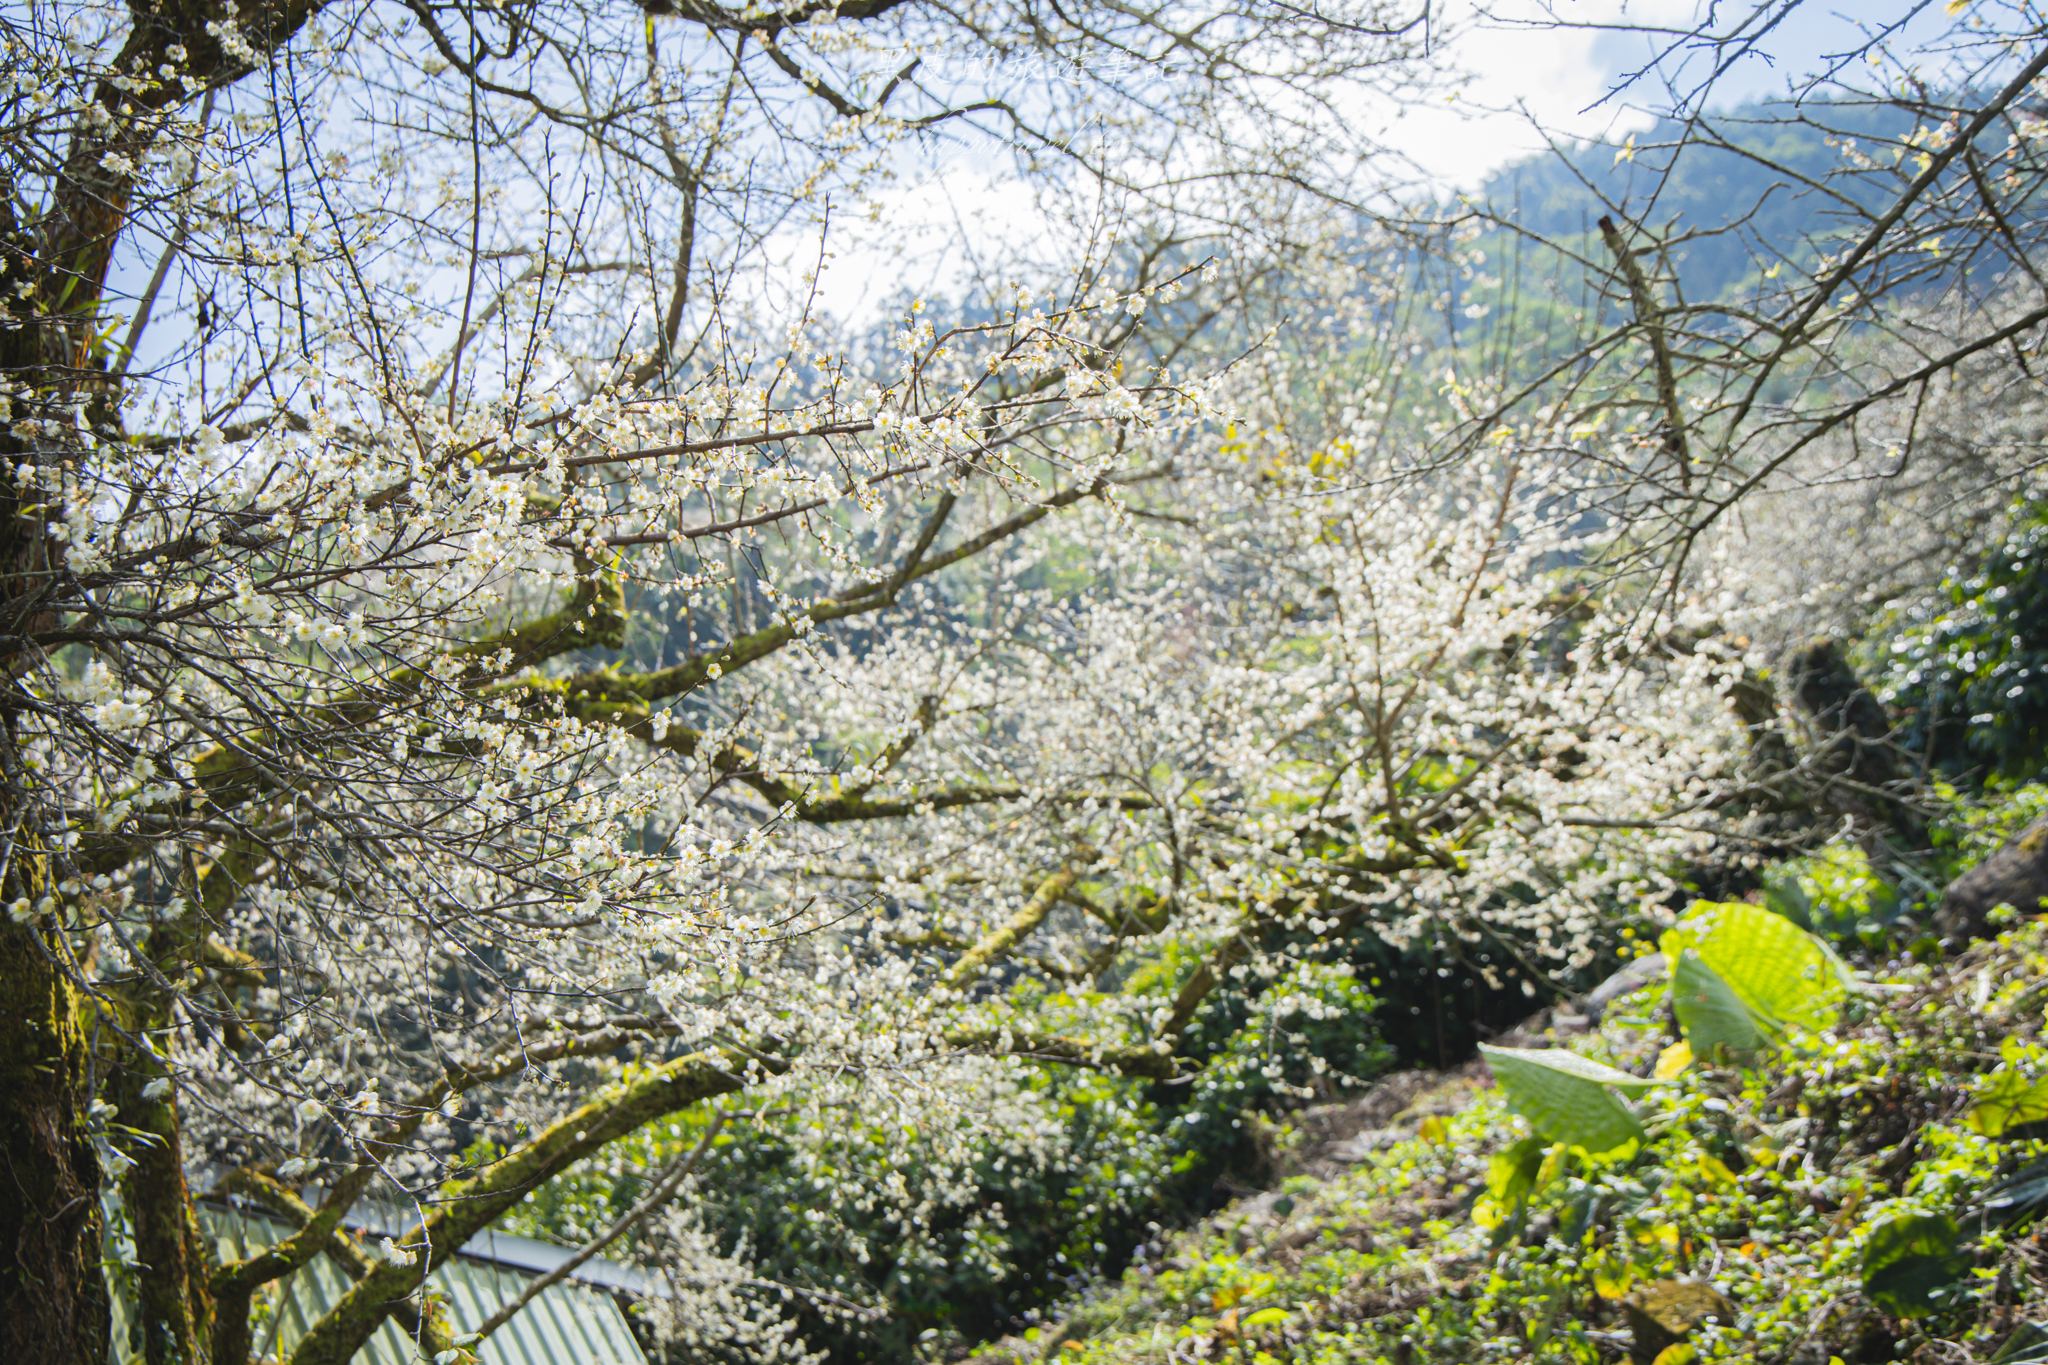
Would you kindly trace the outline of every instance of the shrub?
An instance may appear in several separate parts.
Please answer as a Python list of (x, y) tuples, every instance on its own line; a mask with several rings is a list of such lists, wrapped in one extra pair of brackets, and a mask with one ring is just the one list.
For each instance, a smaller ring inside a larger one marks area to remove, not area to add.
[(1889, 653), (1879, 659), (1881, 697), (1904, 714), (1906, 741), (1936, 766), (1952, 773), (1983, 772), (2023, 779), (2040, 774), (2048, 750), (2048, 600), (2048, 502), (2033, 502), (2016, 509), (2012, 527), (1998, 544), (1975, 561), (1950, 570), (1932, 603), (1908, 615), (1889, 639)]

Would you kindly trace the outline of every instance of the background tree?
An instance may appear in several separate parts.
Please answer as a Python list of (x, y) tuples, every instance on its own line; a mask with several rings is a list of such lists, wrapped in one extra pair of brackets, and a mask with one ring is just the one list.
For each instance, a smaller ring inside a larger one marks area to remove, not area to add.
[[(1806, 539), (1873, 580), (1845, 585), (1836, 620), (1879, 601), (1942, 544), (1995, 516), (2035, 467), (2031, 375), (2043, 321), (2041, 83), (2048, 59), (2039, 9), (2023, 2), (1909, 7), (1848, 22), (1823, 59), (1763, 79), (1772, 30), (1810, 12), (1776, 0), (1657, 22), (1501, 12), (1494, 21), (1513, 28), (1566, 27), (1639, 52), (1608, 96), (1625, 129), (1604, 145), (1557, 143), (1554, 156), (1504, 174), (1453, 221), (1466, 246), (1492, 256), (1470, 303), (1469, 360), (1514, 353), (1513, 364), (1464, 366), (1465, 417), (1441, 433), (1445, 449), (1466, 448), (1502, 427), (1545, 430), (1558, 449), (1576, 451), (1587, 505), (1637, 526), (1638, 556), (1683, 580), (1706, 546), (1740, 554), (1742, 517), (1781, 525), (1821, 514), (1873, 553), (1840, 556), (1836, 541)], [(1767, 533), (1771, 549), (1798, 553), (1792, 535)]]

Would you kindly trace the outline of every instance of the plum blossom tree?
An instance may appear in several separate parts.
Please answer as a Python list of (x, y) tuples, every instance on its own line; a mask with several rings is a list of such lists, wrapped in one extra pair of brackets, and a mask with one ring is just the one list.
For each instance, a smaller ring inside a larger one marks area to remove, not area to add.
[[(5, 11), (5, 184), (0, 203), (7, 662), (1, 1141), (7, 1174), (0, 1340), (25, 1360), (103, 1357), (102, 1192), (134, 1243), (137, 1341), (148, 1360), (246, 1359), (253, 1298), (316, 1253), (342, 1257), (358, 1286), (293, 1349), (294, 1360), (342, 1360), (394, 1312), (440, 1350), (449, 1328), (416, 1291), (427, 1270), (539, 1183), (650, 1119), (790, 1069), (792, 1040), (753, 1028), (759, 953), (822, 923), (800, 889), (743, 897), (779, 822), (867, 819), (1018, 799), (1011, 788), (960, 786), (910, 801), (875, 788), (892, 754), (921, 735), (909, 719), (858, 779), (765, 770), (709, 700), (722, 681), (858, 620), (894, 620), (906, 592), (1164, 468), (1138, 434), (1200, 410), (1200, 372), (1176, 360), (1224, 295), (1200, 303), (1192, 264), (1230, 245), (1225, 188), (1327, 171), (1344, 139), (1314, 91), (1350, 75), (1405, 80), (1406, 21), (1369, 3), (1332, 20), (1291, 8), (948, 9), (892, 3), (794, 7), (228, 3), (43, 6)], [(1012, 261), (1001, 302), (942, 330), (911, 305), (882, 364), (831, 344), (798, 250), (820, 251), (834, 198), (867, 201), (946, 139), (1047, 164), (1049, 243)], [(576, 1058), (603, 1059), (614, 1076), (530, 1125), (512, 1154), (482, 1170), (410, 1165), (493, 1087)], [(277, 1248), (218, 1265), (193, 1219), (192, 1180), (265, 1198), (299, 1225)], [(374, 1184), (423, 1189), (436, 1189), (418, 1247), (364, 1260), (336, 1239), (343, 1214)], [(1240, 231), (1248, 258), (1279, 235)]]

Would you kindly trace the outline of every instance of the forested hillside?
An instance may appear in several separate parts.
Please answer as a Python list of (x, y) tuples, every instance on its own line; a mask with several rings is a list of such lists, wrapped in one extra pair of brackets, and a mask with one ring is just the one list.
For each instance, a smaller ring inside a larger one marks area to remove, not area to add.
[(1879, 187), (1851, 180), (1838, 186), (1841, 202), (1819, 206), (1797, 191), (1801, 181), (1828, 181), (1845, 164), (1914, 156), (1916, 122), (1906, 111), (1887, 103), (1814, 101), (1795, 106), (1771, 102), (1742, 103), (1688, 120), (1662, 118), (1625, 136), (1619, 146), (1566, 144), (1555, 153), (1517, 162), (1497, 174), (1472, 197), (1508, 224), (1497, 240), (1527, 237), (1599, 254), (1598, 218), (1609, 215), (1639, 224), (1670, 244), (1663, 259), (1675, 297), (1696, 301), (1757, 294), (1773, 264), (1788, 260), (1809, 268), (1821, 253), (1853, 241), (1859, 223), (1886, 208)]

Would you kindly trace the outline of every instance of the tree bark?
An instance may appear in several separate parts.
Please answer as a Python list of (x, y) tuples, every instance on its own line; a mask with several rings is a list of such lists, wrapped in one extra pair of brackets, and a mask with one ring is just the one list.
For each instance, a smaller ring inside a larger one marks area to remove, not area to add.
[(108, 1337), (108, 1300), (101, 1272), (102, 1241), (98, 1161), (88, 1128), (90, 1056), (81, 995), (51, 960), (51, 943), (39, 927), (8, 922), (0, 926), (0, 1259), (0, 1360), (53, 1365), (105, 1365)]
[(122, 1202), (132, 1226), (137, 1263), (134, 1332), (145, 1365), (194, 1365), (209, 1358), (212, 1315), (208, 1268), (196, 1208), (186, 1181), (176, 1099), (170, 1095), (152, 1098), (144, 1090), (160, 1067), (129, 1064), (107, 1089), (116, 1109), (116, 1121), (136, 1135), (126, 1149), (135, 1163), (122, 1177)]
[[(222, 0), (167, 0), (132, 6), (133, 28), (98, 90), (98, 102), (113, 117), (76, 125), (40, 218), (18, 217), (15, 154), (0, 156), (0, 254), (8, 280), (34, 285), (27, 298), (9, 294), (0, 342), (0, 382), (12, 400), (0, 413), (0, 463), (51, 468), (68, 457), (73, 405), (84, 399), (95, 422), (118, 425), (118, 397), (96, 351), (107, 274), (136, 189), (132, 171), (159, 137), (165, 111), (239, 78), (297, 34), (323, 0), (279, 0), (234, 6)], [(65, 951), (61, 911), (0, 922), (0, 1360), (31, 1365), (105, 1365), (109, 1344), (108, 1296), (102, 1272), (101, 1171), (90, 1129), (94, 1093), (89, 1000), (59, 965)], [(29, 779), (14, 757), (32, 637), (60, 618), (66, 579), (49, 534), (42, 493), (26, 497), (10, 477), (0, 482), (0, 735), (5, 744), (0, 813), (7, 850), (0, 902), (33, 904), (49, 892), (52, 875)], [(173, 1360), (203, 1337), (203, 1310), (172, 1278), (201, 1271), (175, 1138), (175, 1109), (141, 1097), (142, 1076), (121, 1119), (166, 1140), (146, 1147), (140, 1178), (164, 1186), (169, 1197), (138, 1230), (149, 1244), (142, 1254), (177, 1258), (155, 1287), (171, 1331), (149, 1359)], [(178, 48), (185, 54), (180, 79), (158, 79)], [(220, 36), (235, 30), (244, 42), (224, 47)]]
[[(121, 1018), (123, 1036), (101, 1033), (101, 1090), (123, 1132), (118, 1146), (132, 1161), (121, 1177), (121, 1199), (132, 1231), (137, 1265), (133, 1333), (145, 1365), (194, 1365), (209, 1358), (213, 1313), (210, 1264), (186, 1174), (176, 1090), (152, 1088), (170, 1079), (163, 1061), (128, 1040), (163, 1040), (171, 1020), (169, 1003), (147, 977), (139, 976), (108, 993)], [(161, 929), (151, 934), (145, 949), (161, 971), (181, 972), (180, 960), (192, 955), (190, 924), (180, 924), (175, 931)]]
[(1809, 767), (1820, 782), (1812, 797), (1822, 808), (1850, 817), (1874, 859), (1885, 856), (1887, 837), (1908, 855), (1925, 850), (1928, 836), (1924, 815), (1913, 806), (1914, 775), (1891, 738), (1890, 721), (1882, 705), (1857, 676), (1837, 643), (1824, 638), (1811, 641), (1793, 653), (1786, 667), (1787, 688), (1815, 731), (1814, 750)]

